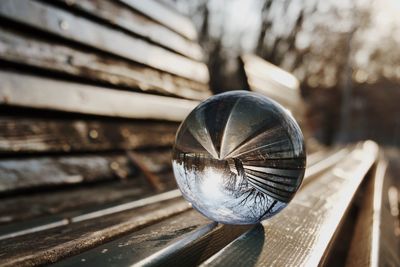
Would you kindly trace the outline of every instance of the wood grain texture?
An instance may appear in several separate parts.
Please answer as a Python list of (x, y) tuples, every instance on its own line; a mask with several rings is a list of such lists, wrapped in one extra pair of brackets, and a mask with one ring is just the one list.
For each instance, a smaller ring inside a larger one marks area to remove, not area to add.
[(47, 109), (60, 111), (80, 113), (104, 116), (109, 116), (140, 119), (154, 119), (174, 121), (182, 121), (187, 115), (199, 102), (160, 96), (114, 90), (75, 83), (43, 78), (3, 71), (0, 71), (0, 105), (4, 105), (19, 106), (40, 109)]
[(203, 232), (196, 232), (191, 235), (189, 235), (165, 248), (138, 262), (135, 266), (196, 266), (216, 253), (229, 243), (252, 227), (252, 225), (225, 225), (219, 224), (214, 227)]
[[(220, 225), (207, 219), (195, 211), (191, 210), (175, 217), (167, 220), (111, 242), (60, 262), (54, 266), (84, 266), (85, 264), (96, 265), (106, 261), (110, 266), (194, 266), (210, 256), (216, 252), (238, 236), (253, 226)], [(182, 230), (183, 225), (188, 230)], [(85, 259), (84, 263), (81, 259)]]
[[(102, 245), (83, 253), (60, 262), (56, 265), (61, 266), (79, 266), (87, 264), (93, 265), (97, 265), (102, 262), (106, 262), (113, 266), (130, 265), (135, 264), (139, 266), (193, 266), (198, 264), (205, 260), (247, 230), (253, 228), (253, 226), (234, 226), (222, 225), (208, 226), (205, 222), (202, 226), (210, 229), (201, 232), (195, 231), (182, 235), (179, 228), (183, 221), (192, 223), (200, 221), (207, 222), (204, 217), (193, 211), (191, 211), (149, 227), (133, 234)], [(262, 225), (255, 226), (257, 231), (264, 231)], [(257, 236), (264, 239), (264, 233)], [(152, 237), (150, 240), (145, 240), (148, 235)], [(168, 230), (165, 238), (164, 230)], [(178, 230), (180, 234), (175, 234)]]
[(207, 219), (194, 210), (189, 211), (172, 217), (150, 226), (97, 247), (77, 255), (58, 262), (53, 266), (81, 266), (85, 265), (96, 266), (102, 265), (105, 261), (111, 266), (129, 266), (165, 248), (181, 239), (185, 236), (212, 222)]
[(98, 218), (90, 220), (74, 223), (64, 226), (14, 238), (12, 242), (7, 239), (0, 241), (0, 253), (2, 256), (0, 260), (0, 265), (5, 266), (32, 266), (54, 262), (62, 258), (76, 254), (92, 247), (97, 246), (118, 236), (129, 233), (166, 218), (184, 211), (189, 208), (188, 204), (182, 199), (174, 199), (153, 204), (116, 214), (105, 216), (101, 218), (101, 225)]
[(176, 11), (169, 6), (163, 4), (157, 1), (151, 0), (119, 0), (119, 1), (136, 10), (147, 16), (152, 19), (168, 27), (178, 33), (182, 35), (191, 40), (197, 40), (197, 34), (193, 24), (189, 19)]
[(0, 194), (5, 192), (49, 186), (54, 186), (58, 185), (84, 183), (116, 179), (116, 178), (125, 179), (133, 176), (135, 172), (135, 168), (126, 156), (121, 155), (95, 155), (75, 156), (31, 158), (25, 159), (21, 158), (0, 160)]
[(126, 150), (142, 148), (159, 147), (171, 148), (174, 141), (178, 124), (170, 123), (143, 121), (122, 122), (107, 120), (88, 120), (47, 118), (11, 116), (0, 116), (0, 154), (48, 152), (72, 152), (111, 151)]
[(37, 188), (48, 187), (113, 180), (120, 179), (127, 179), (139, 175), (139, 172), (144, 173), (141, 169), (146, 168), (147, 172), (156, 177), (160, 191), (163, 189), (164, 184), (158, 177), (157, 172), (164, 171), (171, 171), (171, 161), (170, 150), (159, 150), (152, 153), (147, 152), (145, 153), (135, 152), (136, 161), (132, 161), (128, 153), (90, 154), (70, 156), (66, 156), (27, 158), (12, 158), (0, 159), (0, 194), (23, 190), (31, 190)]
[(265, 233), (263, 242), (256, 238), (257, 234), (251, 233), (238, 239), (204, 263), (204, 266), (249, 266), (249, 262), (254, 266), (317, 266), (324, 258), (331, 241), (358, 187), (377, 157), (377, 146), (373, 143), (367, 142), (355, 150), (332, 170), (314, 181), (308, 184), (297, 194), (288, 207), (279, 214), (263, 223)]
[(246, 77), (248, 89), (255, 92), (268, 96), (290, 110), (297, 120), (300, 120), (300, 124), (304, 124), (303, 119), (303, 115), (304, 111), (301, 106), (301, 94), (298, 80), (293, 75), (255, 55), (249, 54), (245, 54), (240, 57), (243, 70)]
[(146, 41), (130, 36), (123, 32), (117, 31), (82, 17), (77, 16), (57, 8), (49, 6), (39, 2), (26, 0), (3, 0), (0, 6), (0, 16), (7, 19), (32, 27), (45, 32), (50, 33), (69, 40), (126, 58), (142, 64), (180, 76), (203, 83), (207, 83), (209, 79), (207, 67), (202, 63), (190, 59), (174, 53), (160, 47), (152, 45)]
[[(132, 33), (143, 37), (162, 46), (166, 47), (188, 57), (198, 60), (202, 60), (202, 52), (200, 46), (195, 42), (189, 40), (149, 18), (129, 8), (117, 1), (97, 0), (96, 1), (90, 0), (71, 1), (69, 0), (56, 0), (59, 2), (65, 4), (65, 6), (82, 11), (101, 19), (110, 24), (119, 27)], [(149, 4), (150, 0), (146, 2)]]
[(388, 161), (382, 158), (371, 176), (369, 181), (361, 203), (360, 212), (356, 222), (355, 232), (352, 238), (349, 254), (346, 262), (346, 266), (400, 266), (400, 260), (399, 253), (400, 249), (400, 241), (396, 234), (396, 223), (399, 219), (392, 215), (390, 208), (389, 191), (390, 187), (396, 188), (392, 175), (387, 169)]
[[(114, 181), (94, 186), (86, 186), (82, 185), (74, 187), (66, 187), (55, 190), (49, 190), (45, 193), (41, 191), (35, 192), (31, 192), (30, 194), (16, 195), (2, 198), (0, 209), (0, 222), (2, 226), (21, 221), (26, 223), (20, 226), (16, 224), (12, 227), (14, 230), (25, 229), (32, 219), (37, 218), (42, 218), (59, 214), (71, 212), (79, 212), (88, 209), (98, 208), (99, 206), (119, 203), (124, 201), (137, 199), (145, 196), (151, 193), (151, 188), (147, 186), (142, 179), (129, 179), (122, 181)], [(12, 231), (3, 229), (3, 233)]]
[(98, 55), (92, 51), (72, 47), (53, 40), (45, 39), (19, 31), (14, 31), (6, 28), (0, 27), (0, 59), (37, 68), (66, 74), (92, 81), (121, 86), (125, 88), (159, 93), (169, 95), (174, 95), (191, 99), (203, 99), (211, 95), (208, 85), (191, 80), (186, 79), (164, 72), (108, 55)]

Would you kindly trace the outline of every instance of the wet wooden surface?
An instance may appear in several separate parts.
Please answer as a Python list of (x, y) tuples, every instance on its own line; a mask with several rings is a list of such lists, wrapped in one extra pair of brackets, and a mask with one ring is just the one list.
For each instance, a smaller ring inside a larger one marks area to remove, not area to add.
[(15, 73), (6, 71), (0, 71), (0, 105), (6, 105), (70, 112), (104, 116), (111, 116), (127, 118), (144, 119), (155, 119), (171, 121), (182, 121), (188, 114), (199, 103), (196, 101), (186, 100), (169, 97), (114, 90), (94, 86), (56, 80)]
[(205, 83), (209, 81), (208, 70), (204, 64), (187, 58), (157, 46), (151, 44), (140, 39), (129, 36), (126, 33), (114, 30), (80, 16), (77, 16), (57, 8), (39, 2), (26, 0), (3, 0), (0, 9), (0, 16), (2, 17), (34, 28), (88, 46), (129, 59), (142, 64), (199, 82)]
[(177, 96), (194, 99), (203, 99), (210, 95), (208, 85), (190, 80), (151, 68), (143, 66), (105, 54), (100, 55), (92, 50), (80, 47), (68, 45), (60, 41), (41, 38), (33, 33), (19, 30), (12, 30), (6, 27), (0, 27), (0, 58), (7, 61), (65, 74), (91, 81), (96, 81), (113, 85), (121, 86), (127, 90), (139, 90)]

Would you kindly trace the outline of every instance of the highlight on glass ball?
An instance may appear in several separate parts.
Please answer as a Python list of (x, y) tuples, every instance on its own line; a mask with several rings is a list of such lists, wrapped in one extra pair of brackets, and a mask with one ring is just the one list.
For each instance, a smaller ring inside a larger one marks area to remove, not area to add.
[(173, 165), (174, 173), (178, 186), (186, 200), (190, 202), (194, 208), (207, 217), (214, 221), (227, 224), (252, 224), (257, 223), (274, 215), (286, 207), (300, 186), (304, 176), (306, 159), (303, 137), (300, 128), (292, 117), (282, 106), (270, 99), (261, 95), (244, 91), (234, 91), (217, 95), (208, 99), (195, 108), (182, 123), (178, 131), (173, 151)]

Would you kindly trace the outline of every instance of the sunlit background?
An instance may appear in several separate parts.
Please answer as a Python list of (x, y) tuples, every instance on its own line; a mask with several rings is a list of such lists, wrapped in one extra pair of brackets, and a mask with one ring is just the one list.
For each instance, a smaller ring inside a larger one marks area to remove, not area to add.
[(198, 30), (200, 43), (205, 51), (207, 61), (210, 71), (212, 89), (217, 92), (241, 88), (243, 83), (242, 76), (238, 75), (238, 64), (237, 57), (244, 52), (252, 52), (294, 74), (301, 82), (302, 93), (307, 107), (307, 118), (314, 136), (326, 144), (372, 139), (383, 145), (400, 146), (400, 126), (400, 53), (399, 49), (400, 39), (400, 2), (393, 0), (347, 0), (335, 1), (299, 0), (289, 1), (255, 0), (247, 1), (239, 0), (229, 1), (207, 0), (190, 1), (176, 0), (180, 11), (193, 19)]

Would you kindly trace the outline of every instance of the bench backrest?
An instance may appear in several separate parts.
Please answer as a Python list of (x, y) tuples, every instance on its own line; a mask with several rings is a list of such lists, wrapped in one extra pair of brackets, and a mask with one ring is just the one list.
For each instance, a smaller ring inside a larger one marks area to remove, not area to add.
[(244, 75), (246, 84), (246, 89), (255, 92), (265, 95), (279, 103), (289, 111), (297, 121), (302, 129), (303, 133), (308, 140), (310, 136), (305, 117), (305, 104), (302, 100), (299, 80), (290, 73), (253, 54), (245, 54), (240, 57), (241, 70)]
[[(199, 101), (211, 95), (208, 85), (208, 69), (202, 61), (202, 51), (196, 40), (196, 32), (190, 20), (161, 2), (124, 0), (114, 1), (99, 0), (95, 1), (86, 0), (78, 1), (63, 0), (51, 1), (5, 0), (0, 5), (0, 137), (0, 170), (3, 176), (0, 182), (0, 193), (45, 186), (94, 181), (118, 177), (125, 178), (135, 173), (132, 156), (125, 153), (133, 149), (146, 149), (147, 153), (155, 152), (151, 159), (159, 163), (159, 168), (169, 168), (169, 149), (172, 145), (178, 124)], [(18, 165), (21, 171), (12, 171)]]

